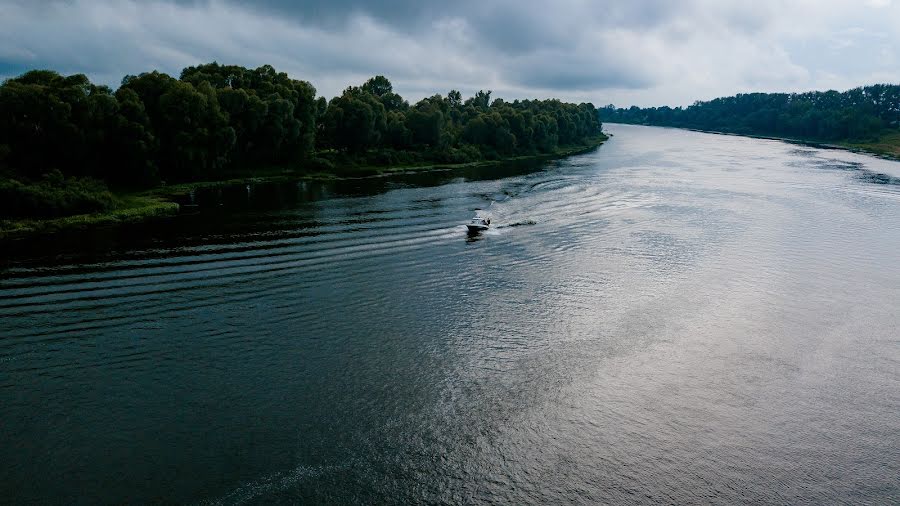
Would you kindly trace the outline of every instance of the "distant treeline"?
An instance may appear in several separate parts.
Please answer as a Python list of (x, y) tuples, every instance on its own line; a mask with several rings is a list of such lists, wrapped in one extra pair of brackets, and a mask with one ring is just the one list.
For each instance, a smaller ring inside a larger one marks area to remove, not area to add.
[(257, 168), (289, 167), (314, 172), (329, 172), (344, 164), (393, 165), (424, 162), (458, 163), (556, 151), (561, 146), (581, 144), (602, 132), (600, 122), (593, 104), (567, 104), (558, 100), (492, 101), (489, 90), (464, 100), (458, 90), (426, 98), (412, 106), (394, 91), (389, 80), (378, 75), (360, 86), (352, 86), (330, 101), (317, 96), (311, 83), (294, 79), (268, 65), (254, 69), (213, 63), (184, 69), (178, 79), (157, 71), (125, 77), (117, 90), (91, 83), (83, 74), (64, 76), (48, 70), (34, 70), (0, 84), (0, 174), (12, 179), (50, 184), (44, 176), (55, 170), (65, 177), (88, 177), (120, 187), (148, 187), (164, 182), (214, 180), (236, 169), (250, 175)]
[(897, 128), (900, 121), (900, 86), (882, 84), (852, 89), (842, 93), (835, 91), (798, 93), (750, 93), (695, 103), (688, 107), (616, 108), (612, 104), (601, 109), (601, 120), (608, 122), (676, 127), (750, 135), (782, 137), (827, 141), (866, 141), (875, 139), (887, 129)]

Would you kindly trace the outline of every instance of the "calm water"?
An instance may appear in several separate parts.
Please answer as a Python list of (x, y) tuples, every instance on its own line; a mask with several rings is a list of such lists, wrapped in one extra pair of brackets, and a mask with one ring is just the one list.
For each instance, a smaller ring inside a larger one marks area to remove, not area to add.
[[(240, 188), (194, 196), (201, 212), (170, 225), (108, 231), (7, 248), (0, 279), (0, 496), (13, 503), (180, 502), (208, 504), (285, 503), (687, 503), (898, 503), (900, 495), (900, 164), (843, 152), (818, 150), (776, 142), (662, 129), (609, 125), (615, 137), (598, 151), (538, 168), (435, 174), (374, 182)], [(461, 226), (477, 209), (490, 207), (497, 228), (471, 239)]]

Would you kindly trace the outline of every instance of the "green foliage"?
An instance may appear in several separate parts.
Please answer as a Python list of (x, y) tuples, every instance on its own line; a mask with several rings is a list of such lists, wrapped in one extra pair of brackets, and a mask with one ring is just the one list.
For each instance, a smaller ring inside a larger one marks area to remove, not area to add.
[(2, 188), (5, 199), (0, 211), (5, 216), (51, 216), (108, 209), (115, 203), (102, 183), (120, 187), (151, 187), (160, 184), (222, 179), (230, 171), (268, 170), (278, 166), (302, 171), (336, 173), (374, 166), (400, 166), (427, 163), (464, 163), (522, 155), (554, 152), (561, 147), (582, 144), (601, 133), (601, 124), (592, 104), (567, 104), (556, 100), (492, 101), (490, 91), (480, 91), (465, 101), (459, 91), (428, 97), (410, 107), (384, 76), (375, 76), (360, 86), (352, 86), (328, 102), (309, 82), (294, 79), (266, 64), (256, 69), (213, 63), (185, 68), (178, 79), (156, 71), (125, 77), (117, 91), (92, 84), (83, 74), (64, 76), (49, 70), (35, 70), (0, 84), (0, 171), (9, 175)]
[(98, 212), (113, 209), (116, 204), (116, 200), (103, 183), (95, 180), (82, 178), (65, 178), (59, 170), (54, 170), (35, 183), (27, 184), (14, 179), (0, 181), (0, 216), (15, 217), (38, 217), (47, 218), (77, 214)]
[(876, 139), (886, 129), (900, 127), (900, 86), (879, 84), (850, 90), (842, 93), (834, 91), (795, 94), (773, 93), (753, 93), (715, 99), (707, 102), (698, 102), (686, 108), (674, 107), (616, 109), (610, 104), (599, 111), (604, 121), (679, 127), (732, 133), (832, 141), (842, 140), (861, 141)]
[(324, 141), (331, 147), (357, 153), (363, 152), (378, 145), (387, 127), (387, 116), (385, 108), (376, 96), (360, 88), (351, 87), (346, 89), (342, 95), (333, 99), (330, 103), (324, 117), (323, 129), (325, 137)]
[[(521, 155), (553, 152), (560, 147), (581, 144), (601, 133), (601, 125), (593, 104), (568, 104), (555, 100), (506, 102), (500, 99), (491, 101), (491, 91), (480, 91), (464, 102), (459, 91), (452, 90), (446, 97), (435, 95), (424, 99), (412, 106), (396, 106), (391, 84), (380, 75), (357, 87), (348, 88), (341, 97), (334, 98), (320, 117), (320, 147), (344, 151), (367, 163), (382, 165), (403, 165), (414, 159), (435, 162), (459, 163)], [(401, 155), (405, 151), (414, 151), (416, 156)], [(377, 152), (377, 156), (361, 156), (370, 151)]]
[(422, 101), (413, 108), (406, 114), (405, 125), (410, 133), (410, 140), (413, 145), (436, 147), (441, 145), (442, 133), (444, 129), (444, 116), (439, 106), (427, 101)]
[(305, 165), (307, 169), (311, 172), (332, 172), (335, 168), (333, 163), (327, 159), (318, 157), (315, 157), (308, 160)]
[(145, 105), (152, 128), (156, 132), (159, 143), (156, 155), (162, 179), (168, 181), (186, 181), (215, 176), (225, 165), (230, 151), (235, 142), (235, 131), (228, 123), (228, 115), (220, 108), (215, 89), (205, 81), (196, 86), (156, 72), (128, 78), (123, 82), (122, 89), (133, 91)]
[(389, 80), (381, 74), (370, 79), (361, 86), (362, 91), (369, 93), (379, 98), (385, 95), (393, 92), (393, 87)]
[(308, 157), (314, 148), (317, 118), (324, 113), (325, 104), (316, 100), (314, 87), (306, 81), (295, 80), (267, 65), (252, 70), (237, 66), (222, 65), (213, 63), (184, 69), (180, 79), (198, 86), (205, 82), (214, 88), (223, 111), (228, 115), (229, 126), (235, 131), (235, 145), (230, 157), (233, 163), (249, 166), (297, 163)]
[(81, 74), (65, 77), (51, 71), (32, 71), (0, 85), (0, 145), (8, 146), (1, 162), (21, 176), (34, 179), (55, 168), (71, 175), (96, 177), (120, 184), (141, 183), (154, 183), (156, 170), (152, 155), (155, 143), (147, 117), (139, 100), (133, 95), (113, 95), (107, 86), (94, 86)]

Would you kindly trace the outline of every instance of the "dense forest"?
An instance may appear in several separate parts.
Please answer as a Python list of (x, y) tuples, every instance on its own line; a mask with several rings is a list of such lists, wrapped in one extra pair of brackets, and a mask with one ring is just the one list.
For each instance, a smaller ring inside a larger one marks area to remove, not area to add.
[(800, 93), (750, 93), (695, 103), (689, 107), (615, 108), (612, 104), (601, 109), (601, 119), (608, 122), (667, 126), (750, 135), (770, 136), (825, 141), (868, 141), (876, 139), (886, 131), (900, 127), (900, 85), (874, 85), (850, 90), (842, 93), (835, 91)]
[(482, 91), (464, 101), (459, 91), (428, 97), (412, 105), (395, 93), (389, 80), (380, 75), (329, 100), (316, 96), (315, 87), (266, 65), (255, 69), (212, 63), (184, 69), (178, 79), (157, 71), (125, 77), (118, 89), (92, 83), (82, 74), (64, 76), (48, 70), (34, 70), (0, 84), (0, 216), (55, 216), (108, 209), (115, 204), (106, 187), (135, 190), (167, 183), (222, 179), (230, 174), (252, 175), (257, 171), (281, 167), (304, 172), (338, 172), (352, 166), (386, 166), (425, 163), (460, 163), (553, 152), (561, 147), (584, 144), (601, 134), (601, 124), (593, 104), (570, 104), (555, 100), (504, 101)]

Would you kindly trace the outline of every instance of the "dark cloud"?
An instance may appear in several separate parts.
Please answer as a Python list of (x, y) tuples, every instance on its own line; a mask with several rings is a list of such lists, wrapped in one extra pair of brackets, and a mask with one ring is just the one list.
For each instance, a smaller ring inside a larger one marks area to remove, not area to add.
[(545, 67), (540, 71), (527, 70), (518, 74), (512, 73), (516, 83), (527, 88), (535, 88), (543, 90), (576, 90), (587, 91), (608, 88), (638, 89), (650, 86), (653, 82), (649, 77), (630, 70), (623, 71), (619, 70), (611, 71), (607, 68), (575, 65), (566, 63), (546, 62)]
[[(335, 28), (345, 25), (350, 17), (355, 14), (363, 14), (396, 28), (408, 29), (419, 20), (434, 16), (446, 16), (454, 11), (455, 2), (437, 2), (406, 0), (385, 0), (374, 2), (355, 0), (334, 0), (330, 1), (314, 0), (257, 0), (255, 1), (236, 1), (232, 3), (256, 12), (275, 15), (298, 23), (328, 28)], [(202, 8), (209, 4), (209, 0), (175, 0), (180, 5)]]
[[(82, 72), (115, 86), (122, 75), (155, 68), (175, 74), (184, 66), (214, 60), (252, 66), (268, 63), (315, 84), (326, 95), (379, 72), (393, 78), (397, 90), (417, 97), (452, 88), (467, 90), (491, 88), (500, 96), (557, 96), (598, 102), (688, 103), (694, 99), (754, 89), (801, 89), (855, 85), (874, 79), (898, 79), (898, 9), (887, 0), (840, 1), (836, 0), (758, 0), (752, 3), (691, 0), (588, 1), (486, 0), (431, 1), (288, 0), (62, 0), (52, 1), (0, 0), (0, 77), (13, 75), (27, 68), (50, 67), (65, 72)], [(842, 33), (839, 47), (831, 41), (834, 33)], [(840, 60), (852, 52), (856, 56), (851, 64)]]

